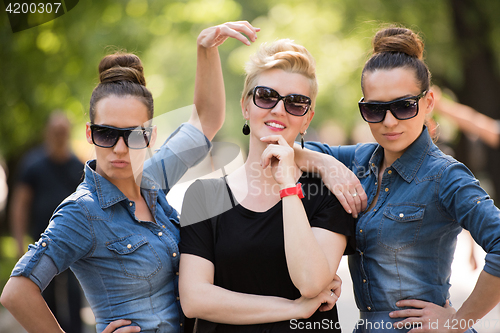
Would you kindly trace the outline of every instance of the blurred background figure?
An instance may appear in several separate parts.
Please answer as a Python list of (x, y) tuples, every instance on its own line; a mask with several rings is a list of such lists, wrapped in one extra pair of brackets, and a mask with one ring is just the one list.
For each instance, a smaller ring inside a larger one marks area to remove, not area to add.
[(452, 121), (457, 125), (462, 132), (476, 137), (493, 149), (498, 149), (500, 145), (500, 125), (499, 120), (494, 119), (487, 116), (466, 105), (456, 102), (451, 99), (443, 97), (440, 88), (434, 85), (432, 89), (435, 91), (435, 109), (439, 114), (444, 116)]
[[(19, 259), (26, 251), (29, 241), (36, 241), (46, 228), (54, 210), (66, 197), (75, 191), (83, 176), (83, 163), (71, 152), (70, 143), (71, 123), (62, 111), (54, 111), (49, 117), (45, 130), (44, 143), (26, 154), (22, 159), (18, 168), (18, 178), (14, 186), (10, 206), (9, 216), (12, 234), (17, 244), (17, 251)], [(43, 296), (52, 311), (57, 318), (66, 333), (82, 333), (82, 321), (80, 317), (80, 311), (82, 303), (82, 293), (78, 281), (70, 270), (66, 270), (56, 277), (43, 292)], [(24, 240), (27, 235), (32, 240)]]

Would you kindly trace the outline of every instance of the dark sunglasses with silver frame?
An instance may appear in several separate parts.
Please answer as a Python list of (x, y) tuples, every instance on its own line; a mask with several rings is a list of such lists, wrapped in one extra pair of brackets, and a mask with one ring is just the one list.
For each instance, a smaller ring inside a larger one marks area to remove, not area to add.
[(418, 114), (419, 108), (419, 100), (427, 94), (428, 90), (425, 90), (418, 95), (400, 98), (386, 102), (365, 102), (363, 97), (358, 103), (358, 104), (362, 117), (366, 122), (373, 123), (377, 123), (382, 122), (385, 118), (387, 111), (390, 111), (395, 118), (399, 120), (405, 120), (413, 118)]
[(256, 86), (251, 93), (253, 94), (253, 101), (256, 106), (260, 108), (267, 109), (271, 109), (275, 107), (281, 99), (283, 100), (285, 111), (290, 114), (294, 116), (303, 116), (307, 113), (310, 108), (311, 104), (311, 100), (308, 96), (297, 94), (290, 94), (285, 96), (281, 96), (277, 91), (271, 88), (263, 86)]
[(90, 124), (92, 141), (96, 146), (104, 148), (110, 148), (116, 145), (120, 137), (123, 137), (126, 146), (131, 149), (142, 149), (148, 147), (151, 139), (153, 127), (139, 127), (121, 128), (105, 125)]

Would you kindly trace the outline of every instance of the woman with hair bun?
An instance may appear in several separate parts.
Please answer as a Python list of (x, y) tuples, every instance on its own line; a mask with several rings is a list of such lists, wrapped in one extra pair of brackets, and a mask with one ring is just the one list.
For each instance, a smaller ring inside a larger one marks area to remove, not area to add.
[(146, 154), (156, 139), (156, 129), (153, 124), (153, 98), (146, 86), (141, 60), (134, 54), (120, 53), (104, 56), (99, 65), (100, 82), (93, 92), (90, 101), (90, 121), (86, 126), (87, 142), (95, 145), (96, 159), (86, 162), (84, 180), (74, 193), (57, 208), (47, 229), (16, 265), (2, 293), (1, 302), (29, 332), (63, 332), (41, 296), (41, 292), (54, 276), (69, 267), (79, 279), (96, 319), (98, 332), (165, 332), (182, 332), (184, 319), (178, 299), (178, 266), (179, 216), (166, 200), (165, 195), (187, 169), (203, 159), (211, 147), (210, 141), (222, 125), (225, 112), (224, 90), (217, 47), (229, 37), (235, 38), (248, 45), (255, 40), (257, 30), (247, 22), (235, 22), (205, 29), (198, 37), (198, 53), (194, 103), (196, 107), (189, 121), (178, 128), (167, 140), (157, 153), (145, 162)]
[[(230, 174), (220, 179), (206, 179), (194, 182), (186, 192), (181, 220), (181, 255), (179, 289), (181, 303), (186, 316), (198, 318), (198, 332), (289, 332), (296, 329), (311, 332), (341, 332), (335, 305), (340, 290), (336, 272), (349, 237), (353, 234), (354, 220), (342, 207), (337, 199), (323, 184), (320, 179), (299, 170), (294, 161), (293, 143), (298, 134), (303, 136), (313, 117), (318, 86), (316, 80), (315, 61), (306, 48), (285, 38), (269, 44), (263, 44), (247, 64), (245, 81), (241, 101), (241, 108), (245, 123), (243, 133), (250, 136), (248, 155), (245, 164)], [(271, 136), (266, 142), (260, 141), (263, 136)]]
[[(419, 36), (407, 28), (391, 27), (378, 31), (373, 40), (373, 54), (363, 68), (361, 82), (363, 97), (359, 102), (360, 115), (367, 122), (377, 143), (332, 147), (317, 143), (307, 143), (306, 147), (329, 155), (295, 148), (298, 164), (304, 166), (314, 164), (326, 175), (345, 171), (346, 166), (357, 175), (367, 195), (367, 208), (360, 213), (356, 226), (356, 253), (349, 257), (349, 266), (353, 283), (356, 302), (360, 312), (360, 319), (354, 332), (385, 332), (393, 330), (419, 332), (454, 332), (475, 331), (471, 326), (500, 302), (500, 212), (466, 166), (445, 154), (433, 143), (426, 121), (434, 106), (434, 94), (430, 87), (430, 73), (423, 59), (424, 44)], [(451, 306), (449, 293), (451, 268), (458, 235), (464, 229), (468, 229), (475, 240), (487, 253), (484, 268), (471, 295), (457, 311)], [(360, 194), (351, 188), (351, 199), (361, 206)], [(327, 176), (322, 178), (328, 185), (333, 181)]]

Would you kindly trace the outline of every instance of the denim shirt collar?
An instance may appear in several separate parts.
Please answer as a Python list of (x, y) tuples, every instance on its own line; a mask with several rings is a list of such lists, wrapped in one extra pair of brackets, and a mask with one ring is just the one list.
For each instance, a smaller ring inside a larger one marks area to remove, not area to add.
[[(96, 159), (88, 161), (85, 166), (85, 181), (96, 189), (99, 204), (102, 209), (108, 208), (122, 201), (125, 201), (129, 202), (129, 199), (113, 184), (95, 171), (96, 167)], [(152, 210), (153, 216), (155, 216), (155, 207), (154, 203), (157, 199), (159, 187), (155, 182), (143, 176), (141, 183), (141, 191), (145, 199), (147, 204)]]
[[(433, 143), (426, 126), (424, 126), (423, 130), (419, 137), (410, 145), (400, 158), (399, 158), (391, 165), (405, 181), (409, 183), (414, 179), (426, 156)], [(377, 174), (378, 167), (380, 166), (384, 155), (384, 150), (382, 146), (378, 145), (371, 157), (369, 163), (371, 171)]]

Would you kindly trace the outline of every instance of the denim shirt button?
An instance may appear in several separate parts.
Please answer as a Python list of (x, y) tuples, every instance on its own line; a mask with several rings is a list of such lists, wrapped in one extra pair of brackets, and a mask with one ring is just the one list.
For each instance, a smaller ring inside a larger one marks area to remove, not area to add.
[(371, 307), (369, 305), (367, 308), (368, 311), (371, 311)]
[(389, 190), (389, 188), (385, 188), (385, 192), (388, 192)]
[(361, 233), (364, 231), (361, 229), (358, 231)]
[(392, 174), (392, 170), (389, 170), (388, 173), (389, 175)]
[(366, 283), (368, 281), (365, 279), (363, 279), (363, 283)]
[(179, 274), (179, 272), (176, 272), (177, 277)]
[(133, 202), (129, 202), (129, 206), (132, 207), (133, 206)]
[(172, 255), (174, 257), (178, 256), (176, 255), (178, 254), (174, 252)]
[(129, 249), (133, 246), (130, 244), (128, 244), (127, 247)]
[(46, 242), (44, 242), (40, 245), (42, 245), (42, 247), (46, 247), (47, 246)]
[(158, 235), (160, 237), (164, 234), (161, 232), (159, 232)]
[(404, 213), (400, 213), (399, 216), (401, 218), (405, 217), (404, 216)]

